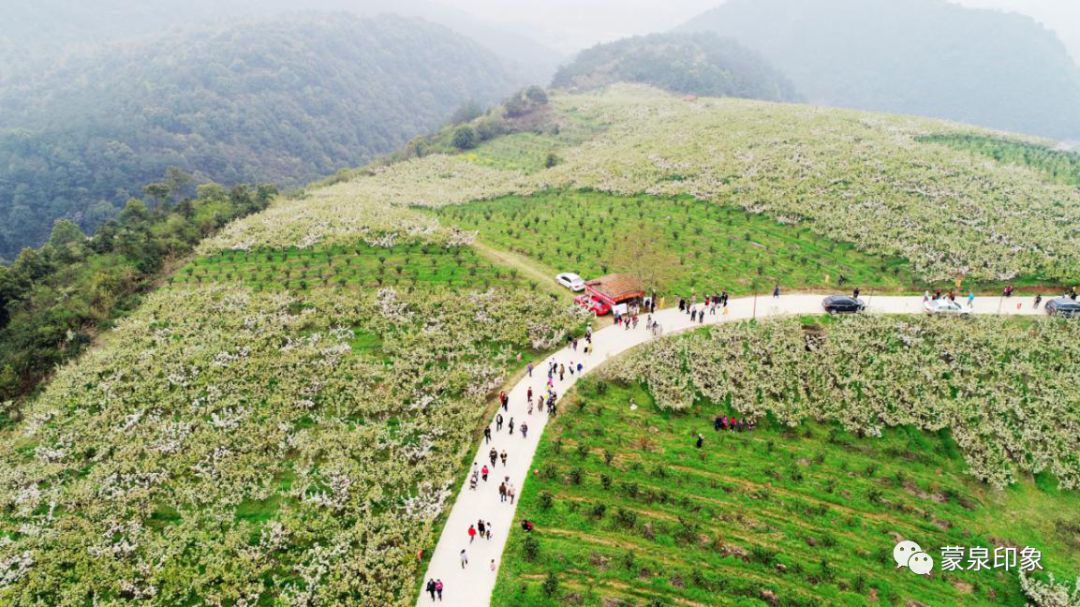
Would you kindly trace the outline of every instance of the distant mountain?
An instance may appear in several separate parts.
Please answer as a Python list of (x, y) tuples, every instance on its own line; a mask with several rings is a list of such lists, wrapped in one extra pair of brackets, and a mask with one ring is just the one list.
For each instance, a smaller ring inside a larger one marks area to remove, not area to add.
[(690, 21), (680, 31), (710, 31), (733, 37), (761, 53), (793, 80), (797, 89), (810, 103), (940, 117), (989, 127), (1063, 139), (1080, 137), (1080, 71), (1057, 36), (1030, 18), (995, 11), (968, 9), (940, 0), (732, 0)]
[(220, 25), (227, 21), (254, 20), (276, 17), (299, 10), (346, 12), (363, 18), (389, 14), (421, 18), (444, 26), (473, 40), (499, 56), (507, 66), (519, 85), (543, 83), (550, 79), (560, 59), (558, 53), (531, 39), (524, 31), (508, 31), (505, 26), (496, 26), (463, 11), (431, 0), (396, 0), (391, 6), (380, 0), (306, 0), (301, 3), (290, 0), (95, 0), (35, 0), (31, 2), (14, 2), (4, 8), (3, 27), (0, 31), (0, 82), (28, 71), (37, 71), (63, 61), (66, 55), (105, 43), (152, 39), (166, 32), (184, 28)]
[(767, 100), (788, 101), (798, 98), (794, 87), (788, 79), (776, 70), (759, 54), (731, 39), (705, 33), (659, 34), (629, 38), (597, 46), (580, 53), (575, 60), (558, 71), (552, 83), (554, 87), (580, 90), (600, 87), (621, 81), (647, 84), (675, 92), (711, 96), (729, 96)]
[(0, 88), (0, 257), (12, 258), (21, 247), (43, 243), (55, 219), (67, 216), (89, 231), (116, 211), (130, 196), (141, 196), (141, 188), (175, 165), (200, 179), (222, 183), (267, 182), (292, 186), (363, 163), (444, 122), (457, 108), (470, 101), (493, 102), (516, 87), (513, 77), (493, 54), (448, 29), (416, 19), (387, 16), (362, 19), (342, 13), (325, 16), (296, 17), (227, 28), (178, 33), (135, 45), (115, 47), (69, 60), (46, 74)]

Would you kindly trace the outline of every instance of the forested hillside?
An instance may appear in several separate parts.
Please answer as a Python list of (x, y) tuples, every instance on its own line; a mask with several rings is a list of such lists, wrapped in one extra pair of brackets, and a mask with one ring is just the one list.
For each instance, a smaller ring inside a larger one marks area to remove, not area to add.
[(1028, 17), (991, 11), (968, 9), (940, 0), (731, 0), (687, 23), (683, 31), (709, 31), (732, 37), (758, 51), (791, 79), (800, 93), (811, 103), (938, 117), (1000, 129), (1065, 139), (1080, 137), (1080, 71), (1057, 36)]
[(561, 68), (553, 79), (553, 86), (562, 88), (589, 89), (622, 81), (648, 84), (675, 92), (713, 96), (727, 96), (780, 101), (794, 100), (797, 96), (794, 87), (788, 79), (772, 67), (763, 57), (733, 40), (707, 32), (690, 34), (659, 34), (630, 38), (594, 47), (579, 54), (574, 62)]
[(520, 85), (546, 81), (555, 70), (559, 58), (555, 52), (530, 38), (526, 32), (492, 25), (484, 20), (435, 0), (396, 0), (391, 7), (381, 0), (309, 0), (299, 3), (294, 0), (155, 0), (152, 4), (139, 0), (36, 0), (32, 2), (14, 2), (4, 8), (4, 27), (0, 33), (0, 84), (16, 74), (23, 75), (48, 68), (55, 63), (104, 43), (150, 39), (180, 28), (203, 27), (225, 21), (277, 16), (298, 11), (340, 11), (363, 17), (371, 17), (388, 13), (408, 17), (418, 17), (445, 26), (494, 52), (511, 68)]
[(54, 70), (0, 91), (0, 258), (12, 259), (22, 246), (42, 244), (57, 218), (70, 218), (87, 232), (118, 212), (128, 198), (141, 195), (142, 187), (174, 166), (192, 173), (197, 180), (223, 183), (270, 182), (283, 186), (298, 185), (346, 167), (359, 165), (446, 120), (456, 108), (471, 100), (490, 102), (513, 90), (512, 79), (494, 55), (446, 29), (418, 20), (387, 16), (367, 19), (338, 14), (290, 18), (229, 28), (171, 35), (133, 46), (111, 48), (57, 65)]

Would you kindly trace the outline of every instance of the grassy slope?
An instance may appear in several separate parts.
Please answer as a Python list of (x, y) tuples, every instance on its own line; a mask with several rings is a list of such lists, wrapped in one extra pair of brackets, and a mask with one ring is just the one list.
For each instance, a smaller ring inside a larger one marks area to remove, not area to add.
[(588, 278), (621, 269), (619, 258), (610, 253), (615, 235), (643, 225), (662, 238), (663, 248), (675, 254), (680, 264), (665, 291), (688, 296), (695, 288), (698, 293), (718, 292), (724, 287), (736, 295), (769, 288), (778, 282), (788, 288), (835, 288), (841, 274), (853, 285), (890, 290), (912, 289), (916, 282), (903, 260), (883, 260), (857, 251), (853, 245), (832, 242), (815, 236), (809, 229), (777, 223), (764, 216), (751, 214), (736, 208), (708, 204), (683, 197), (619, 196), (596, 192), (548, 191), (529, 197), (509, 197), (440, 209), (439, 215), (445, 223), (479, 232), (480, 239), (493, 246), (524, 254), (548, 266), (549, 276), (561, 271), (574, 271)]
[[(890, 556), (897, 534), (936, 548), (943, 545), (1032, 545), (1042, 549), (1046, 568), (1070, 580), (1080, 563), (1080, 552), (1063, 530), (1078, 524), (1080, 495), (1060, 494), (1047, 483), (1027, 480), (999, 493), (965, 476), (965, 464), (947, 433), (933, 435), (906, 429), (887, 430), (881, 439), (859, 439), (835, 427), (811, 423), (788, 429), (765, 422), (753, 433), (714, 433), (711, 417), (728, 411), (705, 402), (684, 414), (658, 412), (645, 389), (585, 383), (545, 435), (535, 467), (538, 473), (525, 487), (518, 514), (537, 523), (538, 556), (530, 562), (524, 553), (525, 534), (515, 527), (499, 577), (495, 605), (506, 606), (610, 605), (618, 598), (637, 606), (659, 598), (664, 605), (764, 605), (771, 596), (783, 605), (842, 604), (905, 604), (958, 605), (1025, 604), (1015, 579), (995, 572), (940, 574), (925, 578), (896, 570)], [(542, 591), (542, 582), (554, 571), (561, 591), (550, 597)], [(695, 450), (692, 439), (699, 431), (706, 435), (705, 449)]]

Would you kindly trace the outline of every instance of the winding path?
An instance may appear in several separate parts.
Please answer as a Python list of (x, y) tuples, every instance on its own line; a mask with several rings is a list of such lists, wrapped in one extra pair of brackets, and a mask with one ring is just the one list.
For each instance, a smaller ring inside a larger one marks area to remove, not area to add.
[[(476, 490), (469, 490), (467, 476), (450, 513), (423, 580), (441, 579), (444, 584), (443, 605), (447, 607), (488, 607), (506, 542), (512, 528), (516, 504), (500, 503), (498, 485), (507, 476), (520, 496), (548, 417), (546, 413), (527, 414), (526, 393), (531, 386), (535, 392), (543, 392), (546, 384), (546, 370), (550, 360), (567, 365), (583, 362), (585, 374), (609, 359), (652, 339), (643, 319), (637, 329), (627, 330), (620, 326), (612, 326), (596, 331), (593, 336), (594, 352), (588, 356), (581, 354), (582, 339), (578, 352), (566, 348), (535, 364), (533, 376), (524, 378), (509, 391), (509, 410), (501, 412), (508, 422), (513, 417), (516, 431), (524, 421), (529, 429), (526, 439), (518, 432), (510, 436), (505, 425), (499, 432), (491, 422), (492, 438), (490, 445), (482, 439), (474, 458), (478, 466), (489, 464), (488, 455), (491, 448), (508, 454), (508, 465), (496, 464), (487, 483), (481, 480)], [(673, 308), (659, 311), (654, 315), (661, 325), (664, 336), (707, 325), (750, 319), (755, 313), (757, 317), (822, 314), (821, 295), (791, 294), (775, 298), (763, 296), (731, 299), (729, 315), (706, 316), (704, 324), (690, 322), (689, 316)], [(976, 299), (973, 310), (977, 314), (1031, 315), (1044, 312), (1034, 310), (1032, 298), (993, 298)], [(922, 297), (877, 296), (868, 298), (868, 313), (895, 314), (922, 314)], [(471, 544), (467, 530), (479, 520), (492, 523), (492, 540), (476, 538)], [(581, 376), (567, 373), (564, 381), (555, 380), (555, 390), (560, 399)], [(432, 605), (431, 596), (422, 591), (415, 604), (419, 607)], [(460, 558), (461, 549), (466, 549), (468, 565), (462, 568)], [(497, 570), (490, 569), (493, 560)]]

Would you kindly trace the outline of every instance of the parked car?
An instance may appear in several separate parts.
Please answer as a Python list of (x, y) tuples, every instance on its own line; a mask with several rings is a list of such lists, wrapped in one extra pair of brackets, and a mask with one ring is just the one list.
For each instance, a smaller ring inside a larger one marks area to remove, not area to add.
[(1045, 305), (1044, 309), (1048, 315), (1061, 317), (1065, 318), (1080, 317), (1080, 302), (1071, 299), (1067, 297), (1061, 297), (1048, 301)]
[(838, 295), (833, 295), (825, 298), (822, 303), (824, 309), (828, 314), (845, 313), (858, 313), (865, 310), (866, 305), (862, 300), (850, 296)]
[(972, 309), (968, 306), (957, 301), (946, 298), (939, 298), (937, 299), (929, 299), (923, 303), (923, 308), (925, 312), (932, 315), (941, 314), (966, 316), (972, 313)]
[(563, 273), (556, 276), (556, 281), (561, 285), (573, 292), (582, 292), (585, 288), (585, 281), (578, 275), (574, 273)]
[(610, 305), (594, 296), (584, 295), (580, 295), (575, 298), (576, 304), (592, 312), (597, 316), (603, 316), (611, 312), (611, 308)]

